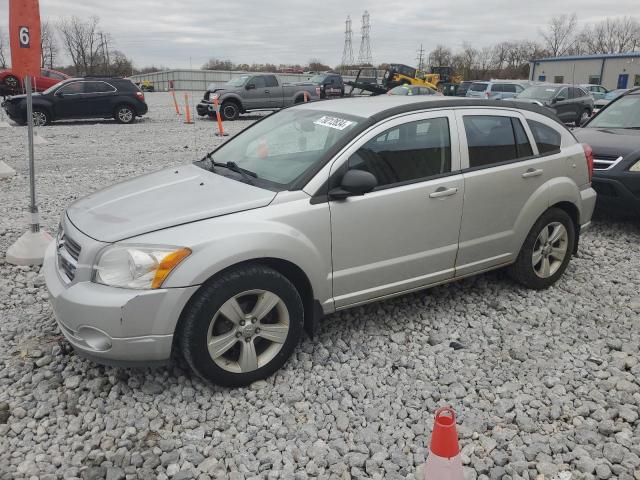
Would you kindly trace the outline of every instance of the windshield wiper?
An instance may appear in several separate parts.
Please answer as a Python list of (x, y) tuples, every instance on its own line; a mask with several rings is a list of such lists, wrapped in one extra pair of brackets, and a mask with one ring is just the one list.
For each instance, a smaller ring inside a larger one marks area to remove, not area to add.
[(225, 162), (219, 162), (215, 161), (212, 157), (212, 152), (203, 157), (202, 161), (206, 160), (210, 160), (211, 164), (211, 171), (215, 171), (215, 167), (222, 167), (239, 174), (245, 178), (249, 184), (253, 185), (253, 179), (259, 176), (254, 172), (239, 166), (235, 162), (231, 161)]

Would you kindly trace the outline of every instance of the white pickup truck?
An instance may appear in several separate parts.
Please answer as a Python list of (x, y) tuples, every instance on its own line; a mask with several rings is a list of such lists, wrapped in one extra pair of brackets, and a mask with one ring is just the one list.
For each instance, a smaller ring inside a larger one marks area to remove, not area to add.
[(305, 91), (309, 100), (320, 100), (320, 87), (312, 83), (282, 84), (275, 74), (247, 74), (231, 80), (222, 86), (208, 89), (202, 100), (197, 106), (197, 113), (201, 116), (215, 116), (214, 98), (217, 98), (223, 120), (235, 120), (243, 113), (258, 110), (276, 110), (305, 101)]

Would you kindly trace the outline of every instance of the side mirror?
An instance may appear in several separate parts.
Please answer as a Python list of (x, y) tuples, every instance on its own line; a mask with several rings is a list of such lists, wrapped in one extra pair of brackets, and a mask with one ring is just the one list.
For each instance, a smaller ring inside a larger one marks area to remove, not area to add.
[(247, 84), (245, 88), (247, 90), (251, 90), (256, 88), (256, 85), (251, 83), (249, 84)]
[(345, 199), (351, 196), (360, 196), (373, 190), (378, 184), (376, 177), (372, 173), (362, 170), (357, 170), (353, 169), (346, 172), (341, 181), (340, 186), (333, 189), (329, 192), (330, 199), (339, 200)]
[(561, 102), (566, 100), (566, 98), (564, 97), (557, 97), (552, 100), (552, 103), (556, 103)]

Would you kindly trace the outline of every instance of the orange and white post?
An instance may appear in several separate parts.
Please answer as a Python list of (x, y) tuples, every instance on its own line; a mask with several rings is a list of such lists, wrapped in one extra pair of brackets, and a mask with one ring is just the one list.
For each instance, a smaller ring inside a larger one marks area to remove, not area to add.
[(194, 123), (191, 117), (191, 115), (189, 103), (189, 98), (188, 93), (185, 92), (184, 96), (185, 106), (185, 119), (184, 123), (187, 124), (192, 124)]
[(216, 113), (217, 122), (218, 128), (218, 132), (215, 133), (216, 136), (228, 136), (228, 133), (225, 133), (221, 116), (219, 103), (218, 101), (217, 94), (214, 98), (214, 106)]
[(309, 96), (308, 92), (304, 91), (303, 94), (304, 101), (305, 103), (309, 101)]
[(177, 115), (180, 115), (179, 105), (175, 94), (175, 90), (171, 89), (171, 92), (173, 99), (175, 110)]

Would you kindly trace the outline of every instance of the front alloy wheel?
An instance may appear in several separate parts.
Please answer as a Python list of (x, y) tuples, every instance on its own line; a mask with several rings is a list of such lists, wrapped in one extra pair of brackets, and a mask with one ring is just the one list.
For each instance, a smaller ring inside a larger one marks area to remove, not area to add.
[(47, 116), (46, 112), (45, 112), (41, 110), (34, 110), (32, 113), (33, 125), (36, 126), (46, 126), (49, 122), (48, 116)]
[(289, 312), (283, 300), (275, 293), (259, 289), (243, 292), (227, 300), (215, 314), (208, 329), (207, 338), (208, 351), (212, 359), (220, 368), (233, 373), (248, 373), (266, 365), (280, 352), (289, 332)]
[(176, 345), (184, 358), (194, 372), (213, 383), (228, 386), (246, 385), (273, 374), (286, 362), (298, 343), (303, 331), (304, 313), (303, 302), (297, 289), (286, 277), (273, 269), (261, 264), (245, 264), (222, 273), (207, 281), (194, 295), (183, 311), (176, 333)]

